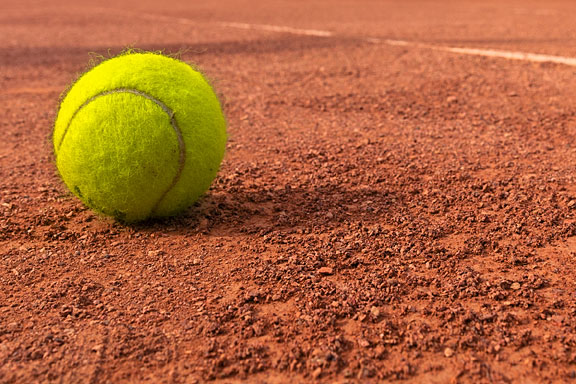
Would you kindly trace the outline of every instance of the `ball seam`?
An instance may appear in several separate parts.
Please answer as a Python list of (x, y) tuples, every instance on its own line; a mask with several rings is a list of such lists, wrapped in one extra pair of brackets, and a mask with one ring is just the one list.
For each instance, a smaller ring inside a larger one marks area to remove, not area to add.
[(177, 172), (168, 188), (163, 192), (158, 200), (151, 209), (150, 215), (154, 216), (157, 209), (166, 196), (175, 186), (178, 182), (183, 172), (186, 160), (186, 147), (182, 132), (177, 123), (175, 117), (175, 112), (162, 101), (144, 92), (137, 89), (127, 88), (115, 88), (115, 89), (104, 91), (93, 96), (80, 105), (74, 112), (70, 118), (59, 141), (55, 151), (55, 156), (57, 160), (59, 150), (76, 115), (84, 108), (93, 101), (101, 97), (113, 94), (122, 93), (128, 93), (143, 97), (157, 104), (169, 117), (171, 126), (176, 134), (178, 140), (179, 152), (179, 159)]

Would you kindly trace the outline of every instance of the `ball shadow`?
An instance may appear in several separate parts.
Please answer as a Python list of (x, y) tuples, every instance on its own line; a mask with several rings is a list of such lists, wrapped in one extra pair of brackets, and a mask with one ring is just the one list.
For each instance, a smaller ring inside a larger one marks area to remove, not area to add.
[(379, 185), (351, 190), (330, 186), (326, 186), (307, 189), (295, 189), (288, 187), (280, 189), (257, 191), (246, 191), (236, 188), (214, 191), (208, 194), (195, 205), (181, 215), (173, 218), (151, 220), (136, 225), (135, 229), (146, 231), (167, 231), (178, 234), (202, 233), (217, 236), (235, 236), (249, 234), (264, 234), (276, 231), (295, 232), (321, 231), (340, 226), (347, 222), (380, 223), (391, 217), (391, 213), (407, 209), (401, 198), (389, 191), (384, 187)]

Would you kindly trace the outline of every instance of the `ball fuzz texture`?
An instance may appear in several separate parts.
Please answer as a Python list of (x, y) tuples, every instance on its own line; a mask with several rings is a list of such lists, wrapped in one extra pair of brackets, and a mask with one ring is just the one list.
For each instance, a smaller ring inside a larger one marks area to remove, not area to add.
[(216, 175), (224, 155), (226, 140), (226, 124), (218, 98), (202, 74), (180, 60), (154, 53), (127, 53), (102, 62), (81, 76), (71, 88), (61, 103), (54, 128), (53, 141), (57, 168), (66, 186), (90, 208), (125, 222), (135, 222), (149, 218), (175, 215), (192, 205), (209, 187)]

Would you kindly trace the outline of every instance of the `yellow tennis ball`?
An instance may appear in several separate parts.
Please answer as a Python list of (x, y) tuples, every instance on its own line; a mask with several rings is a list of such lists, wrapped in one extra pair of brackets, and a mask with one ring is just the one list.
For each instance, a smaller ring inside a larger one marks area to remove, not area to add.
[(60, 106), (53, 134), (53, 141), (57, 168), (66, 186), (88, 206), (97, 211), (125, 222), (135, 222), (149, 218), (175, 215), (192, 205), (209, 187), (216, 175), (224, 155), (226, 140), (226, 124), (218, 98), (201, 73), (182, 61), (155, 53), (126, 53), (103, 62), (82, 75), (67, 93)]

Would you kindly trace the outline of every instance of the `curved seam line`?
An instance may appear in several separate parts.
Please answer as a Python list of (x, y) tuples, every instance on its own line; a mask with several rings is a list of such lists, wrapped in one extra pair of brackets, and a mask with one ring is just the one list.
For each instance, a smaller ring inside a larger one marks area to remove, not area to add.
[(179, 160), (178, 169), (176, 174), (168, 188), (163, 192), (159, 199), (152, 208), (151, 212), (151, 216), (154, 216), (156, 210), (162, 201), (166, 196), (178, 182), (183, 172), (183, 170), (186, 160), (186, 148), (182, 133), (175, 119), (175, 112), (171, 109), (162, 101), (146, 93), (136, 89), (126, 88), (117, 88), (99, 93), (91, 97), (78, 107), (70, 118), (59, 142), (55, 154), (56, 158), (73, 120), (78, 113), (90, 103), (98, 98), (112, 94), (119, 93), (128, 93), (143, 97), (157, 104), (170, 118), (170, 123), (174, 130), (177, 136), (179, 148)]

